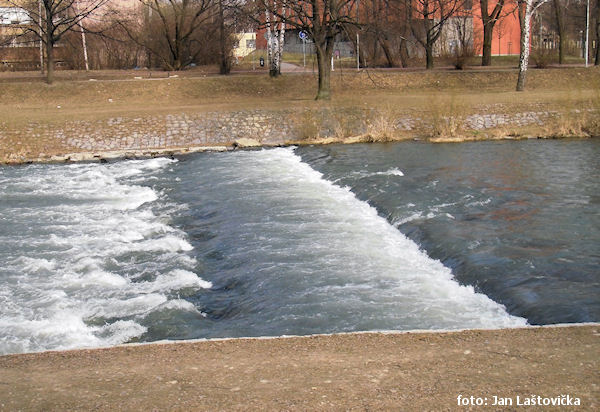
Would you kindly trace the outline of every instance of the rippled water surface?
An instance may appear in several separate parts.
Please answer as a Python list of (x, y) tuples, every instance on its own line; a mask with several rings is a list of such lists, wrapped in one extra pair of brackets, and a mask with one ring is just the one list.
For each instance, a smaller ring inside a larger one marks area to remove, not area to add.
[(428, 145), (415, 143), (289, 148), (245, 152), (200, 154), (175, 160), (161, 159), (122, 161), (111, 164), (35, 165), (0, 169), (0, 353), (111, 345), (125, 342), (208, 337), (258, 336), (391, 329), (448, 329), (599, 320), (599, 280), (598, 143), (594, 141)]
[(461, 284), (468, 284), (506, 306), (511, 314), (527, 318), (531, 324), (599, 321), (600, 316), (600, 143), (597, 139), (576, 141), (481, 142), (455, 145), (403, 144), (360, 146), (338, 146), (304, 149), (299, 151), (304, 160), (323, 173), (325, 178), (349, 189), (372, 206), (394, 226), (413, 240), (431, 257), (442, 261)]

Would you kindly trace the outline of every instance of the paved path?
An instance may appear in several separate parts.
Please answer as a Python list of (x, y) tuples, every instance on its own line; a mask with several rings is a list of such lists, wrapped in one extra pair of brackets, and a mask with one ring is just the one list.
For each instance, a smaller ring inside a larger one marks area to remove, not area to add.
[(281, 64), (281, 72), (284, 73), (301, 73), (305, 72), (309, 73), (313, 71), (311, 66), (310, 68), (307, 62), (307, 68), (292, 63), (282, 62)]
[(565, 410), (564, 406), (524, 408), (517, 401), (552, 399), (564, 402), (578, 398), (581, 405), (577, 411), (600, 410), (600, 324), (567, 328), (542, 328), (444, 333), (362, 334), (276, 339), (246, 339), (118, 347), (109, 349), (41, 353), (0, 357), (0, 411), (24, 410), (55, 411), (74, 410), (133, 410), (137, 411), (244, 410), (466, 410), (473, 409), (458, 405), (458, 397), (467, 398), (467, 403), (478, 402), (489, 404), (480, 410), (505, 410), (500, 406), (492, 406), (496, 398), (513, 403), (511, 410)]

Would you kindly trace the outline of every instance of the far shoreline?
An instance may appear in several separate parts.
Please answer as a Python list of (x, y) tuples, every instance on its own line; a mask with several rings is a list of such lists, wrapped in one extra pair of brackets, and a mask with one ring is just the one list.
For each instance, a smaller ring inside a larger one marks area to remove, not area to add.
[[(514, 73), (498, 70), (479, 72), (377, 72), (376, 78), (365, 72), (350, 72), (332, 78), (332, 98), (328, 101), (314, 101), (315, 80), (309, 73), (270, 79), (266, 76), (178, 77), (159, 82), (139, 81), (118, 82), (103, 80), (83, 82), (65, 79), (50, 86), (32, 81), (21, 83), (0, 82), (0, 113), (0, 164), (19, 164), (35, 162), (91, 161), (105, 159), (182, 154), (199, 151), (226, 151), (234, 148), (316, 144), (389, 142), (413, 140), (441, 143), (499, 140), (550, 139), (600, 136), (600, 119), (599, 68), (563, 68), (559, 69), (538, 69), (531, 72), (526, 93), (512, 90)], [(121, 72), (124, 80), (131, 74)]]
[(254, 139), (243, 139), (243, 142), (239, 141), (229, 142), (222, 145), (212, 145), (140, 149), (110, 150), (98, 150), (55, 154), (51, 156), (24, 158), (17, 161), (0, 161), (0, 166), (16, 166), (30, 164), (64, 164), (84, 162), (94, 162), (105, 163), (109, 161), (114, 161), (134, 159), (147, 159), (161, 157), (169, 157), (180, 156), (197, 153), (224, 152), (232, 152), (238, 150), (245, 150), (268, 149), (279, 147), (294, 147), (313, 146), (365, 144), (384, 144), (414, 142), (437, 144), (471, 143), (478, 142), (508, 142), (528, 140), (572, 140), (579, 141), (599, 138), (596, 136), (510, 136), (485, 138), (455, 137), (422, 138), (418, 137), (379, 141), (370, 141), (364, 136), (358, 136), (343, 138), (320, 138), (301, 141), (294, 141), (264, 144)]

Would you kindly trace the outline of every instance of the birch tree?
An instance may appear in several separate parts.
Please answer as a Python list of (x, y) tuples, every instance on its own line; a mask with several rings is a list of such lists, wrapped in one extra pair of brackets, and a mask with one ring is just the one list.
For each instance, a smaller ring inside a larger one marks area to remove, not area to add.
[(285, 1), (272, 0), (265, 8), (265, 17), (267, 41), (267, 50), (269, 66), (269, 75), (272, 77), (278, 77), (281, 73), (281, 63), (285, 37), (285, 27), (288, 14)]
[(82, 21), (100, 10), (109, 0), (88, 0), (84, 1), (70, 0), (31, 0), (27, 1), (7, 0), (8, 4), (26, 11), (30, 18), (32, 24), (24, 26), (20, 39), (14, 39), (18, 42), (29, 43), (32, 36), (37, 41), (41, 41), (45, 49), (46, 61), (46, 82), (51, 85), (54, 80), (55, 59), (54, 52), (55, 45), (61, 40), (66, 33), (80, 30)]
[(464, 0), (406, 0), (410, 15), (414, 17), (411, 26), (411, 30), (418, 43), (425, 49), (426, 59), (426, 68), (431, 70), (434, 66), (434, 47), (441, 35), (445, 25), (448, 21), (464, 4)]
[(530, 51), (530, 42), (531, 20), (533, 13), (543, 4), (549, 0), (518, 0), (520, 28), (520, 49), (519, 70), (516, 91), (525, 91), (526, 74), (528, 66)]

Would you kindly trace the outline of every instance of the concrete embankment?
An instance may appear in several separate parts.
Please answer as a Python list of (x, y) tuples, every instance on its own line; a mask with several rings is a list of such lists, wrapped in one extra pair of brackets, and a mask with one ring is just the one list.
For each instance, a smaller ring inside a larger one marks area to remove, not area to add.
[(518, 410), (533, 402), (525, 410), (565, 409), (566, 402), (581, 404), (575, 410), (598, 410), (600, 397), (600, 324), (578, 326), (450, 332), (399, 333), (365, 333), (268, 339), (239, 339), (124, 346), (101, 349), (0, 356), (0, 410), (293, 410)]

